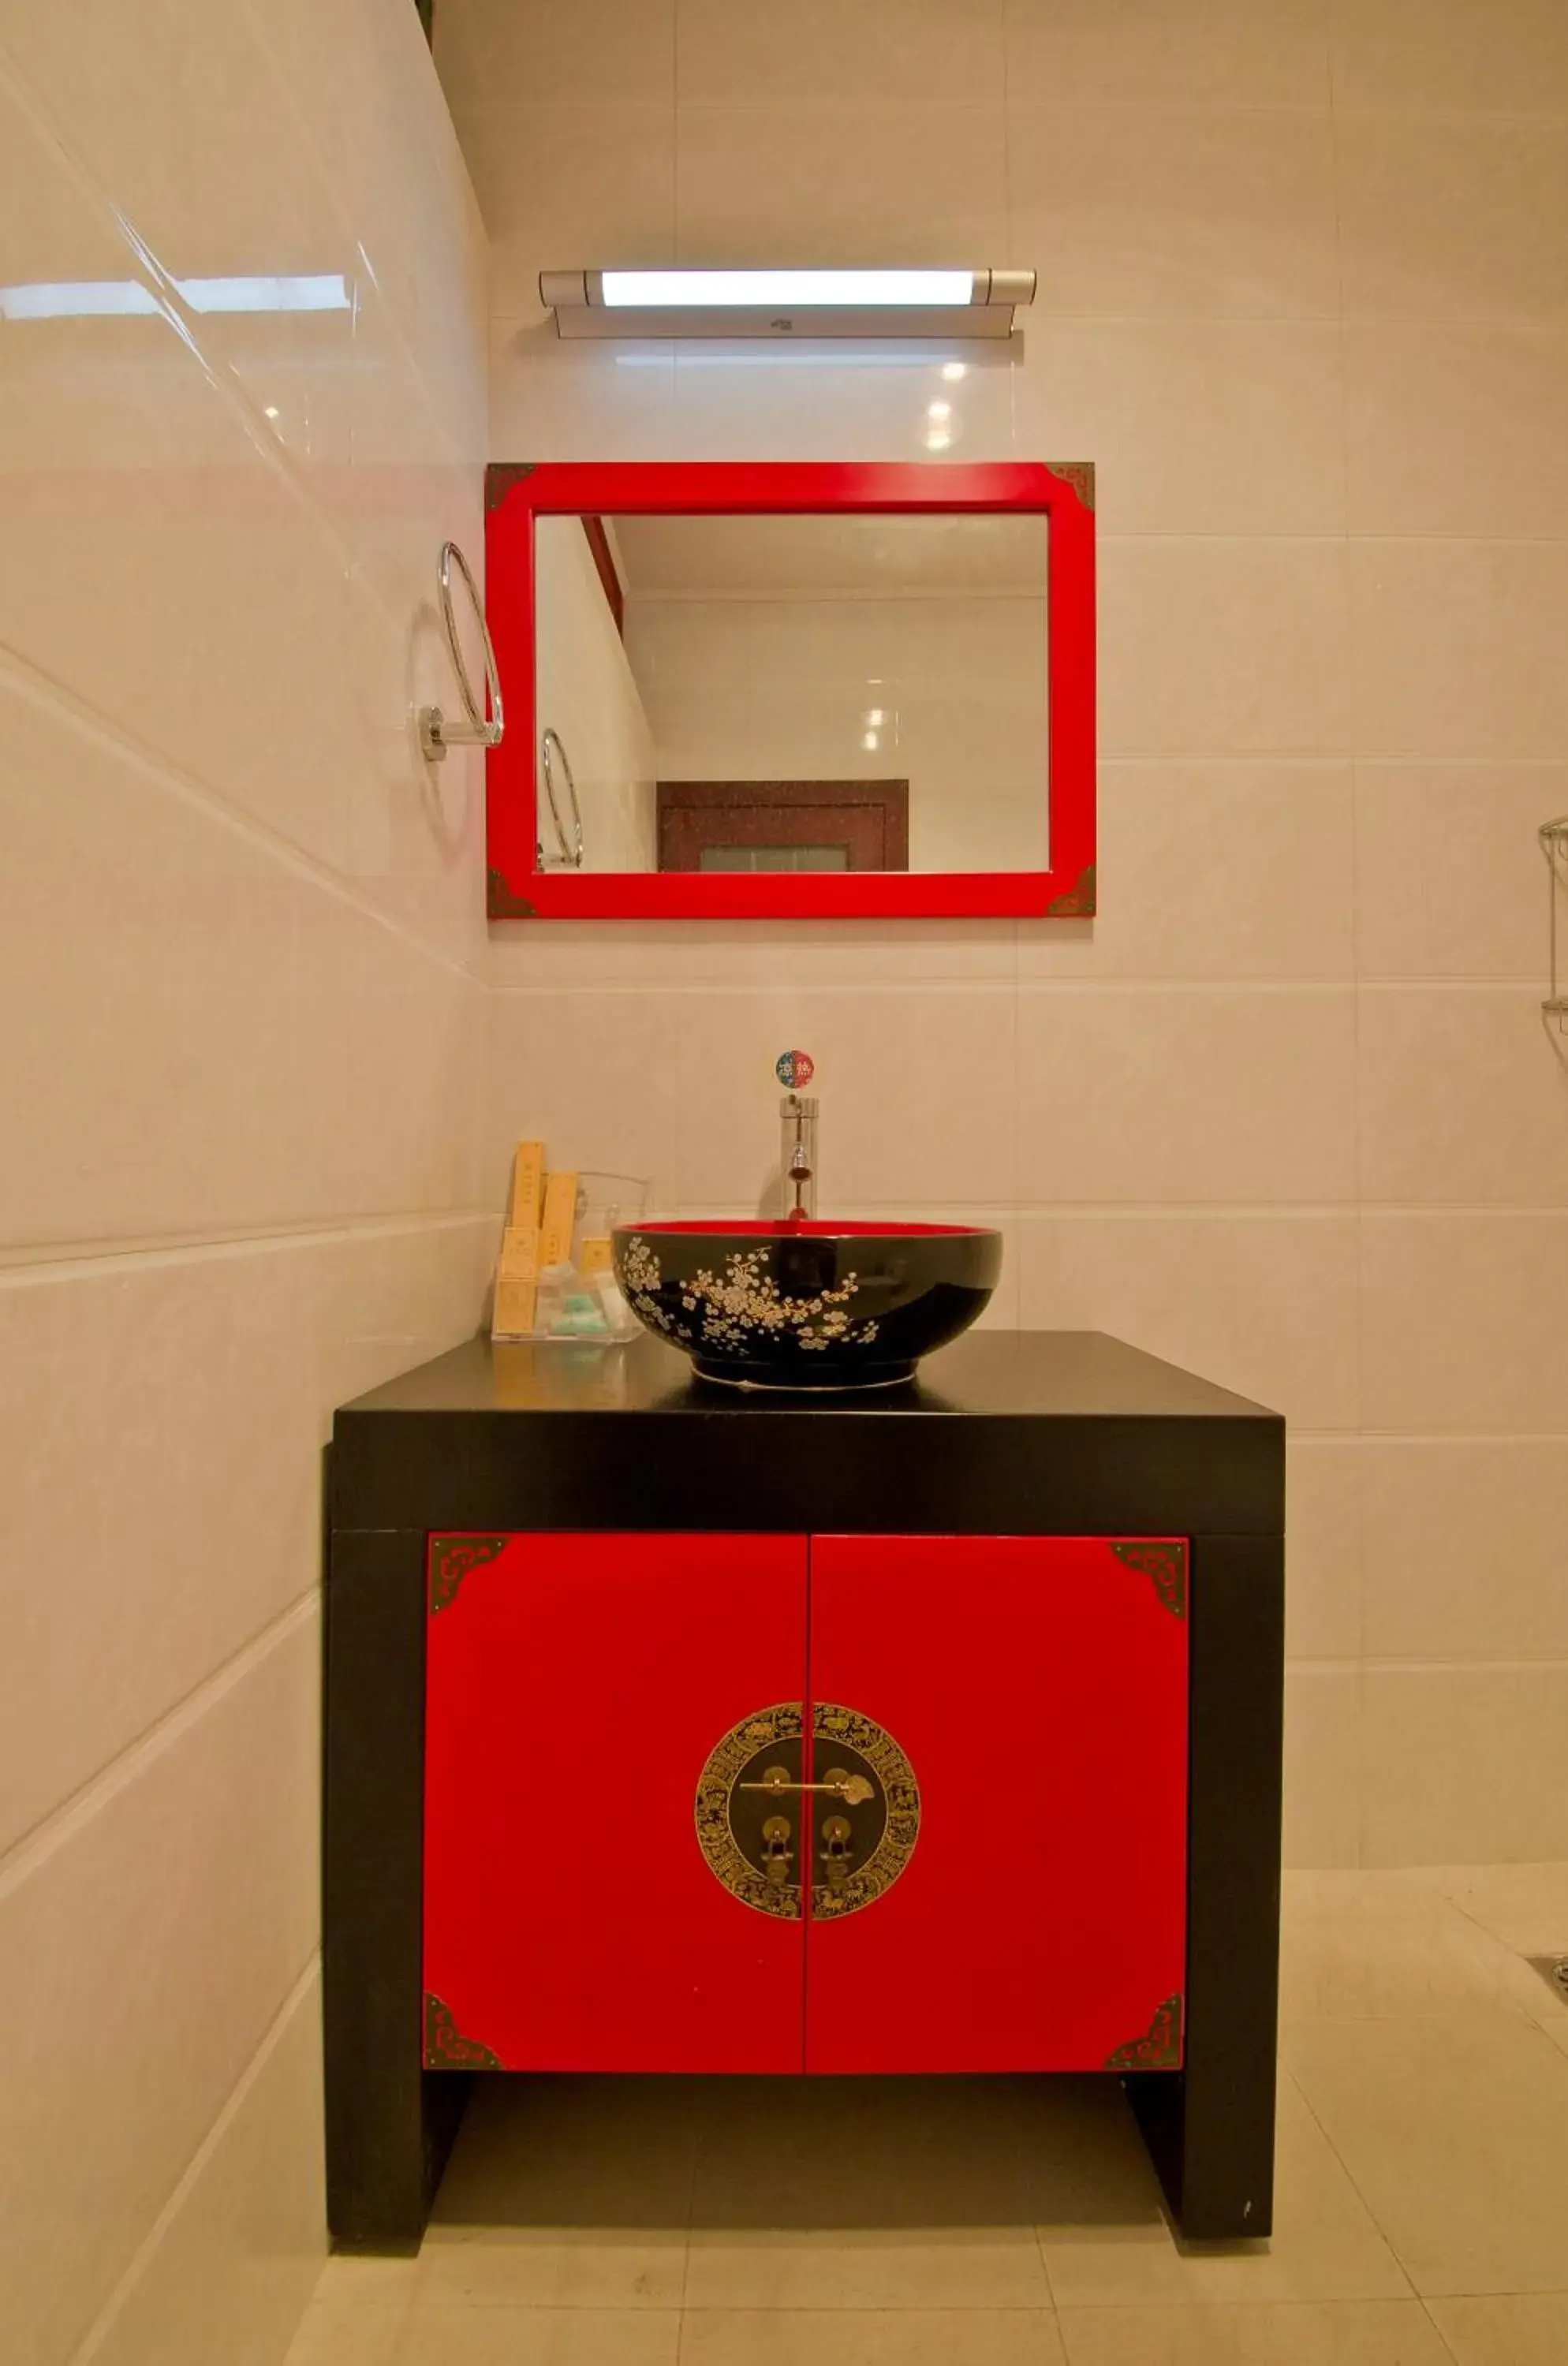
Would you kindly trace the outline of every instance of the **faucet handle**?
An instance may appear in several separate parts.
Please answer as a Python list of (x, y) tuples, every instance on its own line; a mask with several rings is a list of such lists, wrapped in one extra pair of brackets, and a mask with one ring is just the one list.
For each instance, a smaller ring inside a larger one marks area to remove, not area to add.
[(775, 1063), (775, 1074), (779, 1082), (791, 1091), (809, 1084), (815, 1075), (815, 1062), (807, 1052), (790, 1049), (780, 1055)]

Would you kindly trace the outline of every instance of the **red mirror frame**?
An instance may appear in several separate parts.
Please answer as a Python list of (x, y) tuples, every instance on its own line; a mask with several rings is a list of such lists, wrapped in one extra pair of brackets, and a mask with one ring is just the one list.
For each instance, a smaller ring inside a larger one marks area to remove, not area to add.
[[(1092, 464), (615, 463), (492, 463), (486, 471), (486, 607), (508, 715), (504, 738), (487, 757), (488, 909), (491, 918), (1089, 917), (1095, 912), (1095, 639), (1093, 472)], [(534, 522), (539, 514), (855, 513), (1042, 512), (1049, 516), (1049, 871), (1029, 873), (601, 873), (537, 869)]]

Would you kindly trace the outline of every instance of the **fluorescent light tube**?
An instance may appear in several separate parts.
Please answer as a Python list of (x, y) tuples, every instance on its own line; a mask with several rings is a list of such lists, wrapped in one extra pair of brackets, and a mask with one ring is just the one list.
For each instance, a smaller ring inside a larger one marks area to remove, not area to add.
[(722, 341), (886, 339), (909, 340), (1004, 339), (1012, 333), (1015, 309), (1032, 301), (1036, 283), (1032, 270), (985, 269), (583, 269), (543, 271), (539, 277), (540, 300), (553, 312), (561, 337), (620, 342), (643, 338)]
[(966, 307), (972, 302), (975, 274), (967, 269), (826, 269), (822, 270), (604, 270), (601, 276), (604, 304), (610, 309), (850, 307)]

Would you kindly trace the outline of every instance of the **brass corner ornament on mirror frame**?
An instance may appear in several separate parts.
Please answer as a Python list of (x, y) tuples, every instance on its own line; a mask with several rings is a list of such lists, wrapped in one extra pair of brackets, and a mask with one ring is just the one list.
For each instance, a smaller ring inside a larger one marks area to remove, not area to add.
[[(1096, 909), (1094, 473), (1089, 462), (941, 463), (492, 463), (487, 475), (487, 592), (491, 627), (515, 727), (486, 760), (491, 918), (1092, 918)], [(549, 819), (554, 777), (543, 754), (565, 739), (581, 800), (570, 847)]]
[[(782, 1703), (759, 1710), (738, 1723), (718, 1742), (703, 1766), (694, 1801), (697, 1841), (712, 1873), (742, 1903), (778, 1919), (800, 1920), (808, 1857), (812, 1919), (838, 1921), (884, 1896), (908, 1866), (919, 1836), (920, 1795), (908, 1758), (886, 1729), (856, 1710), (835, 1704), (816, 1703), (812, 1714), (814, 1778), (804, 1775), (801, 1703)], [(797, 1803), (811, 1801), (806, 1817)]]

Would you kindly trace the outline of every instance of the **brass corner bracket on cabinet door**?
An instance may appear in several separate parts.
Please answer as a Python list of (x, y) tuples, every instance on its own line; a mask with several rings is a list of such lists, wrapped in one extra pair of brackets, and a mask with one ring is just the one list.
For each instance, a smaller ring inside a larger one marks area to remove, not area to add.
[(435, 1535), (429, 1540), (428, 1613), (433, 1617), (454, 1603), (464, 1577), (472, 1570), (498, 1558), (511, 1540), (507, 1535)]
[(461, 2034), (450, 2007), (439, 1996), (428, 1991), (424, 1994), (424, 2065), (427, 2068), (502, 2069), (505, 2067), (494, 2051)]
[(1107, 2057), (1106, 2069), (1116, 2071), (1158, 2070), (1180, 2067), (1183, 1997), (1179, 1991), (1163, 2000), (1156, 2011), (1146, 2034), (1118, 2047)]
[(1186, 1617), (1188, 1593), (1188, 1545), (1186, 1539), (1164, 1540), (1111, 1539), (1111, 1549), (1124, 1564), (1151, 1578), (1159, 1602), (1178, 1618)]

